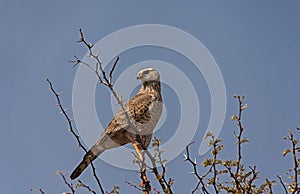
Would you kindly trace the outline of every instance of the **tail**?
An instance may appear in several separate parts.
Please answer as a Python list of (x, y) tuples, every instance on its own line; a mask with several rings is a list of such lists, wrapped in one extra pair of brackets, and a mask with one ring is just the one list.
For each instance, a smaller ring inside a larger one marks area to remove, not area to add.
[(80, 176), (82, 172), (86, 169), (91, 162), (97, 158), (97, 156), (99, 156), (102, 152), (96, 154), (98, 155), (95, 155), (90, 149), (90, 152), (89, 150), (85, 156), (84, 156), (82, 161), (81, 162), (75, 169), (70, 176), (70, 179), (73, 180)]

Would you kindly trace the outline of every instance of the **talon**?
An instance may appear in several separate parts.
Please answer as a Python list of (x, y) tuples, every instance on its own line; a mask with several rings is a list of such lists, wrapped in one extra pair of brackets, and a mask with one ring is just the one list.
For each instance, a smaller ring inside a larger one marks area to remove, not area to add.
[(144, 180), (140, 182), (139, 186), (143, 188), (145, 188), (145, 190), (150, 191), (151, 190), (150, 181), (148, 180)]
[(141, 181), (139, 184), (140, 187), (144, 187), (145, 186), (144, 181)]

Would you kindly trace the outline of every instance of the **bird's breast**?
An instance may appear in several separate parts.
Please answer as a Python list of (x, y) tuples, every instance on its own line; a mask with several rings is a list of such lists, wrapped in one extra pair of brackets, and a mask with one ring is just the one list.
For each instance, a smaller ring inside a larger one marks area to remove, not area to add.
[(143, 114), (145, 115), (141, 118), (141, 122), (139, 122), (138, 127), (139, 130), (142, 135), (152, 134), (152, 133), (158, 122), (162, 113), (162, 102), (156, 101), (152, 103), (151, 104), (149, 107), (148, 114)]

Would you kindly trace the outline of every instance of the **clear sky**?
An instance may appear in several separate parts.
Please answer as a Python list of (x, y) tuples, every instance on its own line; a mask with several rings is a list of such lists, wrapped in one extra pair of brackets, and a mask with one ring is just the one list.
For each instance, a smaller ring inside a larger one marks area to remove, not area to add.
[[(81, 159), (83, 154), (76, 146), (74, 139), (69, 133), (65, 119), (60, 115), (53, 95), (49, 92), (46, 78), (50, 79), (58, 91), (63, 91), (62, 100), (70, 115), (72, 115), (72, 91), (76, 70), (68, 61), (75, 54), (82, 58), (86, 52), (85, 48), (75, 43), (78, 39), (78, 29), (82, 28), (89, 41), (97, 42), (111, 33), (126, 27), (142, 24), (160, 24), (173, 26), (189, 33), (203, 43), (218, 64), (224, 79), (227, 96), (227, 110), (223, 128), (220, 137), (225, 145), (223, 158), (235, 157), (235, 152), (233, 131), (235, 124), (229, 119), (238, 108), (232, 97), (235, 93), (245, 95), (249, 107), (244, 115), (245, 135), (252, 141), (244, 147), (244, 159), (247, 164), (256, 164), (262, 178), (276, 179), (276, 174), (284, 174), (292, 162), (282, 156), (282, 150), (288, 145), (283, 139), (289, 130), (300, 126), (299, 80), (300, 38), (300, 3), (296, 1), (213, 1), (153, 1), (149, 2), (133, 1), (64, 1), (41, 1), (1, 0), (0, 13), (1, 39), (1, 66), (0, 77), (1, 95), (0, 178), (1, 193), (13, 194), (18, 193), (30, 193), (30, 188), (43, 188), (46, 193), (61, 193), (67, 190), (59, 177), (52, 175), (58, 170), (63, 170), (69, 174)], [(167, 62), (178, 68), (191, 80), (198, 96), (201, 114), (194, 139), (195, 143), (191, 153), (200, 160), (207, 155), (201, 157), (197, 155), (204, 131), (207, 127), (211, 110), (209, 89), (205, 79), (193, 64), (183, 56), (166, 48), (149, 47), (134, 48), (121, 54), (120, 64), (116, 70), (116, 78), (134, 64), (147, 60), (158, 60)], [(131, 193), (136, 191), (127, 186), (124, 181), (139, 183), (137, 172), (114, 167), (98, 159), (95, 164), (105, 190), (110, 190), (115, 183), (121, 187), (121, 193)], [(176, 96), (176, 89), (169, 87), (167, 83), (162, 86), (167, 114), (162, 127), (154, 134), (166, 141), (172, 138), (172, 129), (176, 129), (180, 115), (180, 97)], [(193, 176), (186, 173), (191, 171), (190, 165), (183, 162), (183, 153), (178, 153), (178, 156), (167, 164), (169, 176), (175, 179), (174, 192), (179, 193), (189, 193), (196, 182)], [(105, 127), (113, 115), (109, 99), (110, 93), (102, 87), (97, 87), (96, 96), (96, 110), (101, 122)], [(94, 181), (86, 171), (81, 178), (94, 187)], [(281, 187), (275, 186), (275, 193), (282, 193)], [(162, 79), (167, 78), (166, 74), (161, 74)], [(139, 83), (132, 76), (132, 82)]]

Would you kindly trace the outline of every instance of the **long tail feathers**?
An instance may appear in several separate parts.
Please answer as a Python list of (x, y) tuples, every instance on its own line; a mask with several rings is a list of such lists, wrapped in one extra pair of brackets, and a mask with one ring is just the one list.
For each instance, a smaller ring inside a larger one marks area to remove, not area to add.
[(81, 175), (81, 174), (88, 166), (91, 162), (97, 158), (97, 155), (101, 155), (99, 154), (95, 155), (92, 151), (88, 151), (88, 153), (86, 154), (81, 162), (75, 169), (70, 176), (70, 179), (73, 180), (77, 178), (77, 177)]

